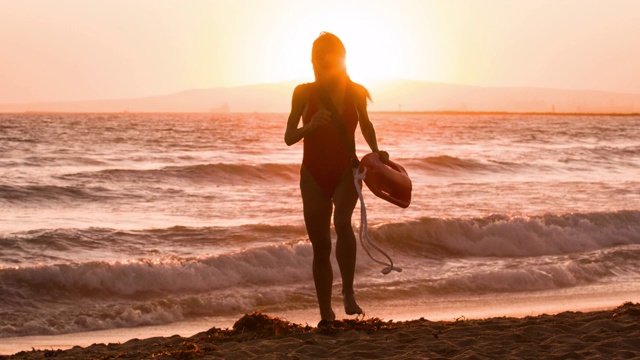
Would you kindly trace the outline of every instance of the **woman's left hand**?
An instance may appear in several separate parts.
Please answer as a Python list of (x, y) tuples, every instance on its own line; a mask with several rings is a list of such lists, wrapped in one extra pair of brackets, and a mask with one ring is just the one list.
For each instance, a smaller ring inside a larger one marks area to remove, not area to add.
[(387, 163), (389, 160), (389, 156), (388, 152), (384, 151), (376, 151), (380, 158), (383, 163)]

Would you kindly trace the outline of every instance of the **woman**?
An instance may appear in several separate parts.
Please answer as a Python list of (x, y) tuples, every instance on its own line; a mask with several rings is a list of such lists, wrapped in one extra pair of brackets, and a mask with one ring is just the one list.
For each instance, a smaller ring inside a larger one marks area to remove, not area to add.
[[(357, 243), (351, 224), (351, 217), (358, 198), (353, 179), (351, 164), (355, 155), (353, 145), (355, 129), (359, 123), (363, 135), (371, 150), (380, 153), (383, 161), (388, 160), (388, 153), (379, 151), (373, 126), (368, 117), (367, 108), (368, 91), (362, 86), (351, 81), (346, 70), (346, 50), (339, 38), (332, 34), (324, 32), (313, 42), (312, 61), (316, 82), (298, 85), (293, 92), (292, 105), (285, 133), (285, 143), (290, 146), (304, 138), (304, 152), (300, 175), (300, 184), (306, 229), (313, 248), (313, 274), (321, 318), (320, 324), (335, 320), (335, 314), (332, 309), (331, 302), (333, 275), (330, 259), (331, 249), (331, 237), (330, 228), (332, 212), (337, 239), (336, 244), (336, 256), (342, 279), (342, 291), (346, 315), (363, 314), (355, 299), (353, 286), (355, 269)], [(341, 114), (333, 120), (329, 107)], [(301, 117), (303, 125), (299, 127)]]

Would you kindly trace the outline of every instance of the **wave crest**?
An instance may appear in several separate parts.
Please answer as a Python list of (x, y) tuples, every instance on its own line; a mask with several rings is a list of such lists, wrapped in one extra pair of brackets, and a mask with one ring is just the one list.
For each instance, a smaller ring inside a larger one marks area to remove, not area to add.
[(499, 215), (473, 219), (453, 219), (423, 218), (412, 222), (378, 225), (371, 233), (374, 240), (407, 254), (417, 254), (424, 258), (479, 256), (507, 257), (512, 256), (523, 257), (575, 253), (622, 245), (640, 244), (640, 211), (618, 211), (620, 212), (549, 215), (528, 218)]
[(253, 165), (219, 163), (217, 164), (204, 164), (185, 166), (170, 166), (158, 169), (144, 170), (122, 169), (113, 169), (67, 175), (63, 178), (78, 178), (114, 182), (147, 182), (151, 183), (173, 181), (186, 181), (196, 183), (229, 184), (240, 184), (289, 180), (295, 179), (299, 165), (268, 163)]

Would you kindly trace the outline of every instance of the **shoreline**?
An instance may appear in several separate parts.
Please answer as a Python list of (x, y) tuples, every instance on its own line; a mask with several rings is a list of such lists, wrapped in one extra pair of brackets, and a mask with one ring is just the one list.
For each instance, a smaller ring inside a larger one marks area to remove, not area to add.
[[(420, 299), (391, 300), (380, 303), (360, 299), (367, 315), (364, 319), (377, 318), (383, 321), (404, 322), (425, 318), (433, 322), (450, 322), (460, 319), (474, 320), (509, 317), (518, 319), (546, 314), (557, 314), (569, 311), (583, 312), (606, 311), (611, 310), (626, 302), (638, 302), (640, 298), (640, 287), (633, 284), (618, 284), (614, 286), (603, 284), (577, 288), (511, 294), (507, 297), (492, 294), (471, 296), (443, 296)], [(0, 357), (34, 349), (46, 351), (67, 350), (77, 346), (86, 347), (96, 343), (124, 343), (134, 338), (169, 337), (176, 335), (187, 338), (213, 327), (220, 329), (229, 329), (244, 313), (237, 313), (233, 315), (200, 317), (167, 324), (132, 327), (126, 327), (49, 335), (30, 335), (0, 338)], [(262, 308), (249, 310), (269, 314), (291, 323), (315, 326), (319, 320), (317, 309), (314, 307), (309, 309), (287, 310), (272, 308)], [(338, 318), (345, 316), (336, 306)], [(337, 305), (339, 298), (335, 299)]]
[(68, 350), (46, 349), (24, 351), (11, 355), (0, 355), (0, 360), (17, 359), (40, 359), (44, 357), (55, 357), (59, 359), (153, 358), (170, 359), (199, 358), (260, 358), (268, 355), (277, 358), (315, 358), (320, 357), (341, 358), (415, 358), (484, 356), (490, 358), (588, 358), (592, 357), (627, 358), (640, 356), (640, 304), (627, 302), (613, 309), (587, 312), (566, 311), (553, 315), (526, 316), (522, 318), (506, 317), (495, 317), (484, 319), (468, 319), (463, 317), (450, 321), (432, 321), (424, 318), (397, 322), (371, 318), (360, 320), (340, 320), (321, 328), (297, 324), (260, 313), (254, 313), (243, 316), (229, 329), (212, 328), (189, 337), (178, 336), (135, 338), (123, 343), (95, 344), (85, 347), (76, 346)]

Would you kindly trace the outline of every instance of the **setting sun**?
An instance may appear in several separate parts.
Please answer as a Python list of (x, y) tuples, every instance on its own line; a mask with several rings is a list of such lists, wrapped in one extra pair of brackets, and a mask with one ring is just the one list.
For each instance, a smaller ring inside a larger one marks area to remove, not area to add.
[[(364, 82), (381, 78), (411, 78), (412, 64), (405, 59), (411, 59), (409, 37), (389, 12), (383, 13), (374, 8), (342, 2), (338, 3), (329, 2), (325, 4), (290, 12), (285, 19), (287, 32), (282, 32), (282, 41), (270, 44), (275, 45), (274, 53), (284, 55), (272, 65), (276, 68), (273, 75), (275, 80), (306, 78), (312, 77), (311, 56), (311, 43), (323, 31), (331, 32), (341, 38), (347, 49), (347, 61), (348, 71), (354, 80)], [(428, 68), (429, 64), (422, 64), (424, 68)]]

